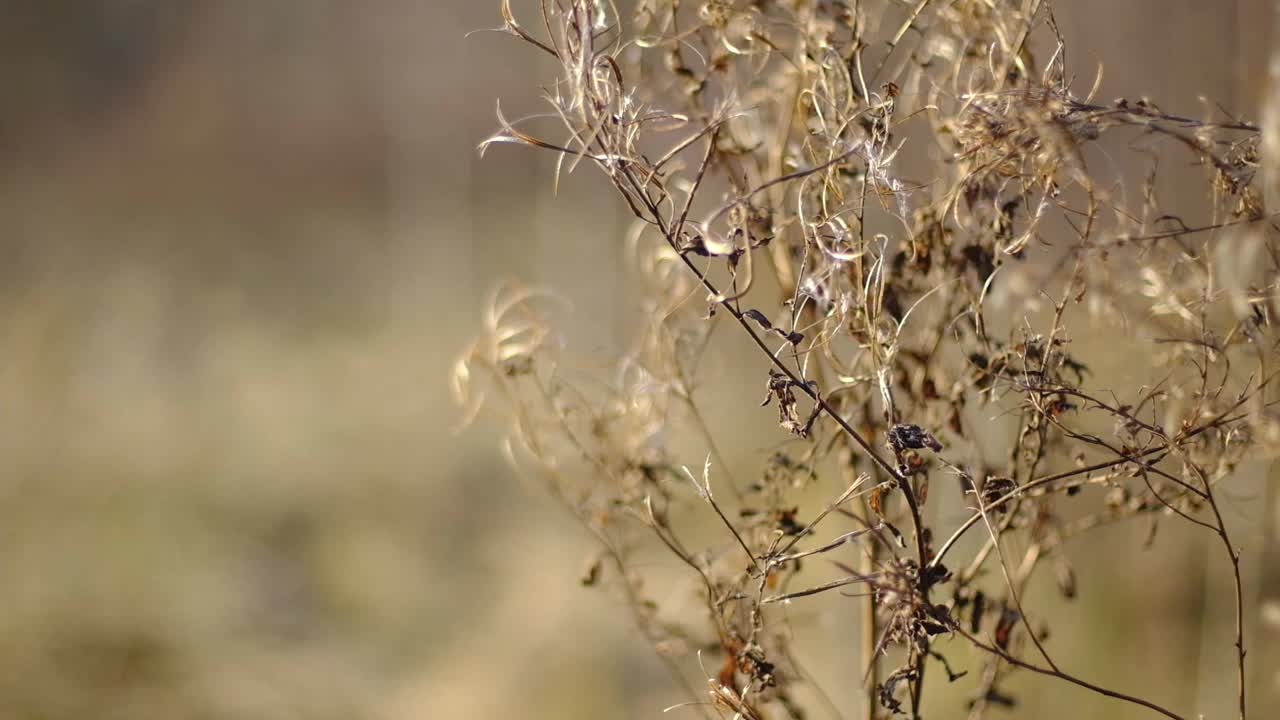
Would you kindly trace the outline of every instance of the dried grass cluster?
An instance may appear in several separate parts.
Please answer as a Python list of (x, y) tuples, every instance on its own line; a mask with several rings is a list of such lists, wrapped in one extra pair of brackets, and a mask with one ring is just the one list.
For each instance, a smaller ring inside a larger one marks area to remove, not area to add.
[[(1060, 668), (1043, 635), (1044, 619), (1020, 600), (1033, 573), (1048, 568), (1066, 597), (1076, 594), (1074, 572), (1060, 548), (1067, 537), (1139, 516), (1188, 522), (1216, 536), (1235, 573), (1239, 715), (1246, 715), (1244, 630), (1238, 554), (1219, 506), (1219, 491), (1243, 459), (1280, 451), (1280, 417), (1266, 399), (1275, 370), (1280, 252), (1276, 227), (1257, 187), (1260, 129), (1213, 108), (1203, 120), (1169, 114), (1147, 99), (1103, 102), (1075, 88), (1050, 3), (1036, 0), (708, 0), (640, 0), (629, 18), (602, 0), (540, 0), (525, 23), (503, 2), (504, 30), (557, 61), (563, 73), (545, 89), (550, 115), (508, 122), (481, 147), (512, 143), (551, 150), (565, 173), (586, 162), (609, 179), (637, 220), (625, 247), (646, 289), (645, 325), (607, 383), (563, 371), (544, 295), (509, 283), (494, 295), (482, 334), (456, 368), (455, 391), (469, 413), (480, 406), (480, 387), (499, 393), (514, 420), (506, 448), (516, 466), (538, 476), (598, 540), (602, 554), (583, 582), (609, 584), (625, 594), (635, 622), (682, 683), (692, 650), (717, 659), (694, 708), (744, 718), (804, 716), (795, 688), (807, 682), (778, 606), (824, 592), (855, 590), (861, 602), (867, 704), (862, 716), (921, 715), (922, 684), (961, 677), (935, 645), (940, 636), (960, 638), (987, 653), (970, 699), (971, 717), (1013, 700), (1001, 684), (1014, 669), (1051, 676), (1177, 719), (1180, 714)], [(731, 430), (708, 425), (698, 399), (699, 362), (723, 323), (750, 338), (767, 367), (758, 386), (791, 440), (747, 483), (726, 477), (716, 438)], [(1073, 328), (1117, 316), (1130, 323), (1131, 352), (1164, 354), (1168, 371), (1135, 388), (1093, 387), (1088, 364), (1072, 350)], [(661, 615), (635, 555), (658, 541), (696, 578), (702, 611), (677, 623)], [(1164, 208), (1159, 197), (1161, 164), (1204, 174), (1205, 208)], [(973, 514), (956, 528), (930, 525), (925, 511), (931, 483), (959, 484)], [(694, 499), (719, 523), (724, 541), (704, 549), (689, 546), (671, 514)], [(709, 457), (703, 470), (691, 473), (670, 450), (671, 426), (697, 431)], [(843, 488), (818, 513), (801, 514), (795, 495), (816, 482)], [(819, 558), (843, 574), (829, 583), (797, 586), (799, 568)], [(996, 416), (1012, 419), (1005, 457), (997, 461), (984, 445)], [(1085, 487), (1106, 488), (1086, 513), (1060, 511), (1059, 504)], [(1123, 152), (1150, 170), (1143, 179), (1126, 178), (1114, 156)], [(963, 558), (957, 541), (973, 531), (987, 540)]]

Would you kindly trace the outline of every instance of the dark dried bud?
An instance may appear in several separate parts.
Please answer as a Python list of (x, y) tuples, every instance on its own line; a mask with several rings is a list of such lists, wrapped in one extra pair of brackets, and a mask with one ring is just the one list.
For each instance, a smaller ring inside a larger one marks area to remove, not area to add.
[(899, 424), (891, 427), (888, 432), (888, 437), (891, 447), (898, 452), (907, 449), (919, 449), (928, 448), (936, 452), (942, 450), (942, 445), (927, 431), (917, 425)]
[[(993, 477), (988, 477), (981, 490), (981, 500), (984, 507), (991, 505), (999, 500), (1003, 497), (1017, 488), (1016, 484), (1012, 479), (1005, 477)], [(1002, 512), (1006, 509), (1005, 506), (999, 506), (992, 511), (997, 512)]]
[(971, 613), (970, 631), (975, 634), (980, 631), (982, 619), (986, 609), (986, 598), (984, 593), (979, 589), (974, 597), (972, 615)]
[(929, 587), (940, 582), (945, 582), (950, 576), (950, 570), (941, 564), (936, 565), (930, 565), (926, 566), (922, 574), (923, 583)]

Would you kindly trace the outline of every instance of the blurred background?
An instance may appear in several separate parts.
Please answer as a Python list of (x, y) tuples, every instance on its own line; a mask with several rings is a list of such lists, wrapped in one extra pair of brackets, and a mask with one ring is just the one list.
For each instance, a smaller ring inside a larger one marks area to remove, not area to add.
[[(505, 35), (470, 31), (500, 26), (497, 0), (9, 0), (0, 9), (0, 449), (0, 718), (652, 718), (681, 699), (612, 596), (578, 585), (591, 544), (537, 488), (520, 482), (498, 454), (499, 419), (488, 413), (462, 434), (446, 388), (450, 364), (479, 326), (484, 293), (505, 276), (558, 287), (574, 304), (571, 346), (604, 367), (623, 349), (635, 306), (610, 289), (625, 284), (622, 208), (586, 167), (551, 192), (552, 156), (500, 145), (480, 161), (474, 147), (494, 129), (497, 98), (510, 117), (535, 110), (553, 68)], [(1221, 717), (1232, 704), (1231, 648), (1217, 646), (1231, 620), (1230, 591), (1203, 537), (1170, 529), (1151, 553), (1081, 570), (1082, 599), (1067, 609), (1062, 643), (1070, 668), (1176, 707)], [(1165, 108), (1197, 116), (1202, 94), (1245, 117), (1256, 117), (1264, 86), (1270, 15), (1264, 0), (1076, 0), (1057, 7), (1074, 66), (1087, 88), (1098, 62), (1106, 67), (1100, 98), (1151, 96)], [(1052, 682), (1027, 680), (1015, 718), (1142, 717), (1143, 713)], [(812, 622), (834, 647), (823, 678), (852, 709), (856, 691), (856, 642), (818, 603)], [(1231, 498), (1231, 522), (1246, 547), (1246, 581), (1259, 581), (1260, 483), (1244, 482)], [(1133, 545), (1147, 529), (1133, 526), (1080, 541), (1079, 558)], [(751, 420), (756, 443), (727, 448), (750, 469), (775, 437), (767, 411)], [(1253, 670), (1257, 715), (1276, 699), (1274, 658), (1263, 649)], [(722, 351), (709, 359), (726, 378), (759, 376), (755, 362)]]

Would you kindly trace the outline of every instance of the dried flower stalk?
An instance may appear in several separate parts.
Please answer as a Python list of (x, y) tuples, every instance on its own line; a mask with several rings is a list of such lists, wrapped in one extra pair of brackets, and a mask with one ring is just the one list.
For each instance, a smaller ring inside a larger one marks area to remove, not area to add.
[[(970, 717), (1016, 701), (1001, 685), (1017, 669), (1031, 670), (1176, 719), (1187, 716), (1074, 674), (1055, 662), (1044, 616), (1023, 600), (1035, 571), (1050, 566), (1065, 598), (1077, 595), (1076, 576), (1062, 549), (1066, 538), (1102, 525), (1142, 517), (1187, 522), (1218, 537), (1232, 566), (1235, 584), (1239, 717), (1246, 718), (1244, 612), (1238, 553), (1220, 508), (1219, 491), (1245, 459), (1280, 452), (1280, 416), (1263, 392), (1275, 374), (1280, 242), (1259, 186), (1259, 128), (1238, 118), (1173, 114), (1145, 99), (1102, 102), (1070, 85), (1066, 51), (1049, 3), (1036, 0), (875, 1), (803, 0), (640, 0), (629, 18), (606, 0), (539, 0), (524, 23), (503, 0), (503, 30), (558, 61), (562, 73), (545, 91), (556, 131), (499, 116), (500, 128), (480, 149), (508, 142), (557, 153), (560, 173), (588, 164), (608, 178), (637, 221), (626, 248), (646, 286), (646, 323), (607, 385), (565, 372), (540, 295), (510, 284), (493, 297), (483, 334), (459, 361), (453, 389), (464, 407), (478, 408), (481, 386), (500, 393), (513, 419), (506, 450), (517, 467), (539, 477), (603, 548), (583, 582), (620, 587), (640, 628), (682, 684), (691, 648), (715, 663), (694, 708), (746, 718), (803, 715), (794, 687), (812, 682), (797, 660), (780, 606), (832, 591), (863, 598), (865, 718), (901, 713), (919, 718), (925, 680), (974, 678)], [(726, 477), (716, 438), (733, 430), (708, 425), (694, 392), (713, 327), (726, 321), (751, 340), (767, 367), (759, 381), (790, 442), (747, 484)], [(1091, 323), (1122, 314), (1133, 323), (1131, 352), (1164, 354), (1168, 371), (1133, 389), (1100, 386), (1071, 344)], [(669, 621), (651, 599), (636, 553), (656, 543), (677, 558), (697, 584), (698, 616)], [(1206, 213), (1186, 217), (1159, 203), (1156, 173), (1165, 157), (1204, 176)], [(973, 514), (954, 529), (930, 525), (925, 512), (931, 483), (959, 483)], [(704, 505), (726, 542), (702, 550), (687, 545), (672, 511), (692, 501)], [(663, 428), (682, 416), (705, 443), (709, 459), (696, 473), (673, 457)], [(1093, 148), (1117, 144), (1150, 168), (1138, 191)], [(796, 492), (832, 477), (841, 489), (813, 518), (799, 514)], [(938, 644), (960, 638), (986, 654), (983, 666), (958, 673)], [(994, 415), (1012, 419), (1004, 464), (984, 450)], [(1068, 520), (1057, 504), (1095, 486), (1106, 490), (1085, 516)], [(803, 563), (821, 559), (843, 575), (815, 585), (794, 586)], [(964, 558), (960, 541), (977, 524), (987, 541)]]

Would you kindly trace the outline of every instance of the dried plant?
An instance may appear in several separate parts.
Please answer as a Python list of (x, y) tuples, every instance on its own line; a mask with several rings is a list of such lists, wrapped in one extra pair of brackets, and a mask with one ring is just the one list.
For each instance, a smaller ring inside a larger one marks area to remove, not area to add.
[[(587, 163), (609, 179), (636, 219), (625, 249), (645, 287), (645, 324), (609, 381), (567, 370), (551, 324), (553, 296), (508, 283), (493, 296), (483, 334), (458, 363), (454, 390), (465, 407), (478, 408), (482, 389), (499, 393), (514, 418), (506, 449), (515, 466), (539, 478), (598, 541), (602, 552), (582, 581), (620, 588), (640, 629), (682, 684), (694, 651), (709, 665), (706, 691), (689, 688), (691, 706), (715, 717), (803, 717), (799, 686), (813, 683), (798, 662), (782, 605), (836, 590), (860, 598), (867, 718), (921, 713), (922, 686), (962, 677), (938, 646), (944, 637), (984, 650), (985, 665), (969, 669), (971, 718), (1016, 700), (1002, 686), (1010, 672), (1031, 671), (1175, 718), (1187, 716), (1059, 665), (1044, 631), (1050, 620), (1022, 600), (1031, 577), (1048, 567), (1068, 599), (1078, 590), (1062, 543), (1095, 527), (1141, 517), (1190, 523), (1215, 537), (1234, 573), (1239, 716), (1246, 717), (1245, 638), (1238, 550), (1220, 507), (1221, 490), (1244, 460), (1280, 452), (1280, 416), (1267, 399), (1275, 370), (1280, 242), (1258, 185), (1260, 129), (1214, 108), (1199, 119), (1169, 113), (1148, 99), (1100, 101), (1072, 84), (1066, 49), (1049, 3), (1036, 0), (707, 0), (640, 0), (629, 17), (602, 0), (540, 0), (526, 23), (502, 2), (503, 30), (556, 60), (563, 72), (545, 91), (549, 115), (508, 122), (480, 148), (511, 142), (558, 154), (557, 175)], [(725, 322), (750, 339), (763, 361), (759, 383), (789, 440), (749, 482), (730, 477), (716, 440), (733, 430), (710, 425), (697, 397), (700, 360)], [(1160, 355), (1164, 367), (1135, 388), (1099, 386), (1071, 342), (1090, 327), (1124, 317), (1129, 354)], [(696, 582), (699, 611), (672, 619), (652, 600), (650, 575), (636, 557), (656, 544), (673, 554)], [(1201, 208), (1165, 208), (1157, 190), (1166, 164), (1203, 179), (1206, 200)], [(959, 485), (972, 514), (957, 527), (942, 527), (925, 512), (931, 484)], [(673, 515), (691, 502), (702, 505), (724, 542), (692, 547)], [(694, 431), (708, 458), (700, 471), (685, 467), (670, 446), (673, 426)], [(813, 485), (840, 488), (821, 510), (803, 515), (797, 495)], [(801, 584), (801, 564), (820, 558), (842, 574), (828, 583)], [(1060, 505), (1090, 487), (1088, 511)], [(1126, 177), (1121, 153), (1146, 176)], [(985, 543), (958, 542), (985, 532)]]

